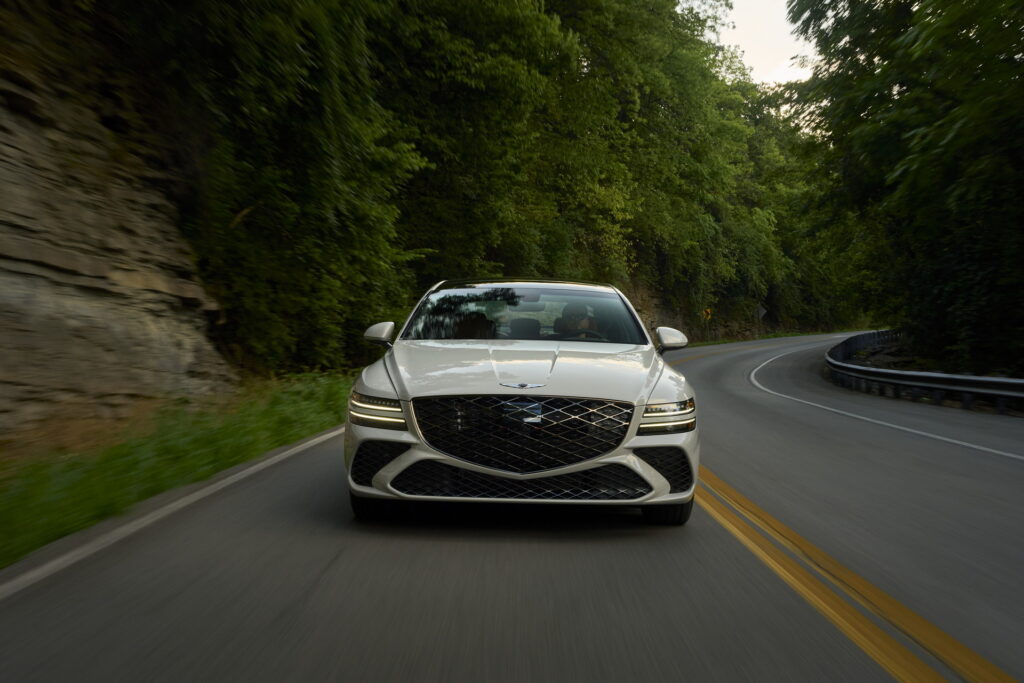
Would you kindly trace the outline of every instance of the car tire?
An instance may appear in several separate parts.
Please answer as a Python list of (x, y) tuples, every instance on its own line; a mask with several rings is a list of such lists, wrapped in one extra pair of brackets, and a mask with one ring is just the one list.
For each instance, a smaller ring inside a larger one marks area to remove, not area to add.
[(660, 505), (651, 505), (642, 507), (642, 511), (645, 521), (649, 524), (655, 525), (678, 526), (684, 525), (690, 517), (692, 510), (694, 501), (691, 499), (690, 501), (682, 504)]

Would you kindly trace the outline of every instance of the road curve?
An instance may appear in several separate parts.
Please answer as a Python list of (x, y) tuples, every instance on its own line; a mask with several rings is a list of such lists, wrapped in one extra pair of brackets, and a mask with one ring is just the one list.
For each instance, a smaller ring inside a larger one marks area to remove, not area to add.
[[(702, 488), (694, 517), (683, 529), (644, 527), (636, 511), (546, 506), (417, 506), (398, 519), (363, 525), (351, 521), (340, 456), (341, 439), (330, 439), (207, 498), (0, 602), (0, 681), (117, 680), (536, 680), (889, 680), (895, 673), (880, 654), (811, 598), (801, 579), (788, 578), (721, 521), (730, 501)], [(1024, 600), (1020, 569), (1024, 563), (1024, 462), (990, 451), (1024, 454), (1024, 420), (894, 401), (841, 390), (820, 378), (821, 357), (833, 337), (820, 335), (687, 349), (670, 357), (698, 388), (704, 464), (719, 482), (923, 621), (906, 633), (825, 579), (820, 581), (915, 665), (952, 677), (957, 658), (921, 635), (929, 628), (942, 633), (990, 670), (1024, 678)], [(774, 539), (779, 563), (798, 562), (815, 574), (806, 557)]]

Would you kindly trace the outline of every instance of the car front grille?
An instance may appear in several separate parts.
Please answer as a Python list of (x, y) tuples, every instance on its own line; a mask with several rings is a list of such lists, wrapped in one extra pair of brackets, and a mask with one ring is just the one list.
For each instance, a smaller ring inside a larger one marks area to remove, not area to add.
[(468, 470), (431, 460), (424, 460), (415, 463), (398, 474), (391, 482), (392, 487), (403, 494), (419, 496), (464, 498), (565, 501), (578, 500), (631, 500), (640, 498), (651, 492), (653, 488), (638, 474), (622, 464), (611, 464), (577, 472), (525, 480), (517, 480)]
[(353, 459), (350, 472), (354, 483), (364, 486), (371, 486), (373, 478), (379, 470), (410, 448), (409, 444), (390, 441), (369, 440), (361, 443)]
[(670, 493), (684, 492), (693, 486), (693, 476), (689, 461), (683, 449), (675, 447), (644, 447), (632, 449), (634, 453), (658, 471), (670, 483)]
[(412, 403), (419, 428), (429, 446), (454, 457), (483, 466), (518, 473), (532, 473), (574, 464), (608, 453), (621, 444), (626, 435), (633, 412), (633, 404), (603, 400), (551, 397), (492, 395), (417, 398)]

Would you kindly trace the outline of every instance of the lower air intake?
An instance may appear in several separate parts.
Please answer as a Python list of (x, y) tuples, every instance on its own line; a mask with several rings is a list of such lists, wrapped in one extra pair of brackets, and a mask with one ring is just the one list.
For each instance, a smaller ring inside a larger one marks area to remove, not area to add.
[(354, 483), (364, 486), (371, 486), (373, 478), (379, 470), (410, 448), (408, 444), (398, 442), (370, 440), (361, 443), (353, 459), (350, 472)]
[(525, 480), (516, 480), (468, 470), (426, 459), (413, 464), (392, 480), (391, 486), (403, 494), (419, 496), (464, 498), (565, 501), (578, 500), (631, 500), (640, 498), (651, 492), (652, 488), (640, 475), (623, 465), (613, 464), (561, 475)]
[(689, 461), (683, 449), (672, 447), (646, 447), (633, 449), (634, 454), (641, 458), (661, 474), (670, 483), (670, 493), (678, 493), (688, 491), (693, 486), (693, 476)]

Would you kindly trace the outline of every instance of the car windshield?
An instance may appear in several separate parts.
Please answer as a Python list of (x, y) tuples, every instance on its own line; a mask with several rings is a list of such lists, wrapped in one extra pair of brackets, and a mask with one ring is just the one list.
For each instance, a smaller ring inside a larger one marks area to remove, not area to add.
[(417, 307), (401, 338), (409, 340), (485, 339), (564, 340), (642, 345), (648, 343), (636, 318), (619, 295), (613, 292), (551, 288), (519, 288), (490, 286), (444, 289), (433, 293)]

